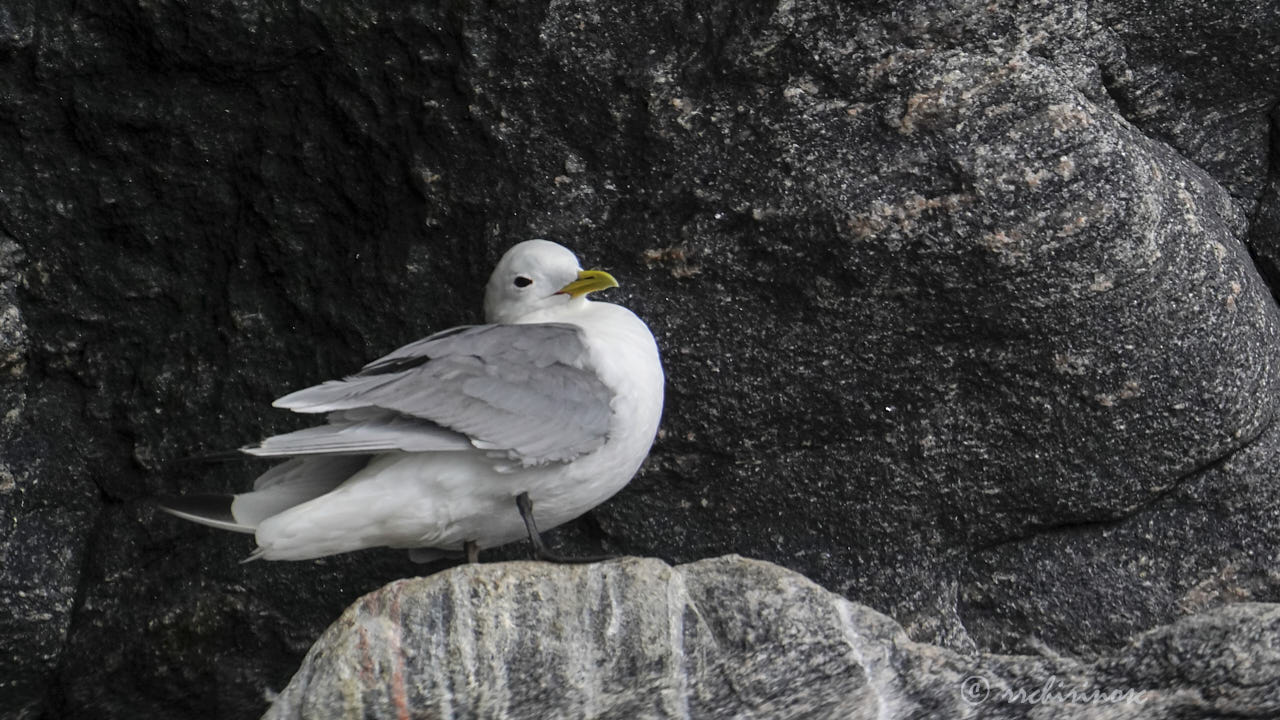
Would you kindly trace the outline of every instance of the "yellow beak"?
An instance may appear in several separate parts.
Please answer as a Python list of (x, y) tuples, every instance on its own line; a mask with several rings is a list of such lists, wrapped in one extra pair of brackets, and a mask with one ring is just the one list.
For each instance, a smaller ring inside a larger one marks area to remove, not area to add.
[(567, 294), (574, 298), (580, 297), (589, 293), (619, 286), (616, 280), (607, 272), (596, 270), (585, 270), (578, 273), (577, 279), (558, 290), (556, 294)]

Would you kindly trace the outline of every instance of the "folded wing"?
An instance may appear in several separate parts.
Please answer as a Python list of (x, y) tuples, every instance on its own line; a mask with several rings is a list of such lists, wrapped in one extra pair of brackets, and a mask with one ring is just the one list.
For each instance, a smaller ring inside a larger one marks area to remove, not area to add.
[(364, 454), (373, 452), (486, 450), (528, 466), (569, 460), (600, 447), (606, 440), (613, 396), (593, 370), (579, 328), (566, 324), (475, 325), (452, 329), (405, 346), (369, 364), (353, 376), (308, 388), (280, 398), (273, 405), (303, 413), (328, 413), (328, 424), (270, 438), (244, 451), (257, 455)]

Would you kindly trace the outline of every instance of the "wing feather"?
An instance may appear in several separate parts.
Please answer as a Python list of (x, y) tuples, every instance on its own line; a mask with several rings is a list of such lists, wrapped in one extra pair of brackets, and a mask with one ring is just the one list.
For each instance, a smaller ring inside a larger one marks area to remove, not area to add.
[(565, 323), (467, 326), (446, 331), (405, 346), (368, 364), (357, 375), (307, 388), (280, 398), (273, 405), (302, 413), (329, 413), (329, 424), (270, 438), (246, 452), (263, 455), (382, 452), (387, 450), (442, 451), (476, 448), (496, 452), (526, 465), (569, 460), (602, 446), (607, 436), (612, 394), (594, 371), (579, 328)]
[(263, 457), (293, 456), (319, 454), (356, 454), (385, 452), (397, 450), (412, 452), (465, 450), (472, 447), (465, 436), (432, 423), (391, 413), (384, 413), (379, 417), (352, 423), (331, 423), (268, 438), (255, 446), (243, 448), (246, 453)]

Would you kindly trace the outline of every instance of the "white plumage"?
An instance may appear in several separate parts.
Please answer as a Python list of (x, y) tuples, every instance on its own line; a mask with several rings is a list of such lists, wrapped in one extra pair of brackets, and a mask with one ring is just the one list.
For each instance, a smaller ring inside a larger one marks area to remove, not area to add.
[(419, 560), (472, 543), (478, 548), (495, 547), (527, 535), (515, 498), (527, 492), (540, 529), (552, 528), (584, 513), (618, 492), (638, 470), (654, 439), (662, 409), (664, 377), (656, 345), (648, 327), (625, 307), (587, 300), (587, 293), (617, 284), (605, 272), (583, 272), (572, 252), (554, 243), (532, 239), (507, 251), (490, 277), (485, 296), (486, 325), (457, 327), (405, 346), (366, 366), (356, 375), (298, 391), (276, 401), (274, 405), (304, 413), (326, 413), (324, 425), (270, 438), (244, 450), (254, 455), (292, 458), (257, 478), (252, 492), (231, 497), (229, 507), (207, 497), (168, 501), (166, 511), (215, 527), (255, 533), (259, 548), (253, 556), (276, 560), (301, 560), (376, 546), (411, 548)]

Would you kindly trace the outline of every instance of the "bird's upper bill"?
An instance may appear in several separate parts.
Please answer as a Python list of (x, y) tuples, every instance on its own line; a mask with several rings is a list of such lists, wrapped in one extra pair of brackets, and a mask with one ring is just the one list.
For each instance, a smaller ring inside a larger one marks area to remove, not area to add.
[(585, 270), (579, 272), (576, 279), (558, 290), (555, 294), (566, 294), (573, 298), (581, 297), (589, 293), (610, 288), (619, 287), (617, 281), (607, 272), (596, 270)]

